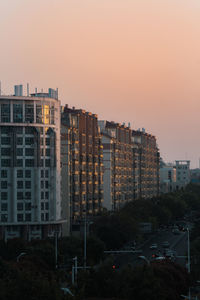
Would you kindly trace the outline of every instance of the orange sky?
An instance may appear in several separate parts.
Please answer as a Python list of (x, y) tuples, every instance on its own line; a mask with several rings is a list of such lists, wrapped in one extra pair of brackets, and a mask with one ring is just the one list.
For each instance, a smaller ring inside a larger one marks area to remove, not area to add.
[(200, 120), (199, 114), (200, 108), (200, 0), (194, 0), (22, 0), (0, 0), (0, 38), (1, 42), (0, 59), (0, 78), (3, 92), (7, 94), (12, 93), (14, 84), (29, 82), (33, 92), (35, 87), (47, 89), (48, 87), (59, 88), (61, 101), (72, 106), (80, 107), (98, 114), (100, 119), (106, 119), (121, 122), (131, 122), (133, 129), (144, 128), (149, 132), (157, 136), (159, 148), (164, 159), (168, 161), (179, 159), (191, 159), (193, 167), (197, 167), (200, 155), (200, 140), (199, 136)]

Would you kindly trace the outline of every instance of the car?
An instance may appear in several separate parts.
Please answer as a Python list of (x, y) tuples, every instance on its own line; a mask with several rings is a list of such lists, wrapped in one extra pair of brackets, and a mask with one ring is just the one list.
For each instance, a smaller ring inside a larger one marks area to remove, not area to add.
[(170, 246), (168, 241), (164, 241), (162, 244), (162, 247), (167, 248)]
[(151, 249), (157, 249), (157, 244), (155, 243), (151, 245), (150, 248)]

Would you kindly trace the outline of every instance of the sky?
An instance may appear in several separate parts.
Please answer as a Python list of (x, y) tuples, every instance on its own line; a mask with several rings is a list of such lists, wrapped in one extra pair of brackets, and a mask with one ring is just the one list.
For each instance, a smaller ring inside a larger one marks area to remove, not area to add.
[(46, 90), (50, 87), (59, 89), (59, 97), (62, 104), (66, 104), (98, 114), (99, 118), (126, 124), (130, 122), (133, 129), (145, 128), (146, 132), (150, 133), (156, 136), (161, 155), (164, 160), (170, 162), (181, 159), (191, 160), (191, 167), (199, 167), (200, 149), (200, 22), (200, 0), (0, 0), (0, 79), (2, 87), (2, 94), (12, 94), (14, 84), (30, 84), (30, 91), (34, 92), (35, 88)]

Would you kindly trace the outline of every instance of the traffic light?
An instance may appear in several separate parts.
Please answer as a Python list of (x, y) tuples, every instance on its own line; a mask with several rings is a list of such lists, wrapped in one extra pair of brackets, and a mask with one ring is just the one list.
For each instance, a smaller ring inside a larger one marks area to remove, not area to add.
[(116, 268), (116, 266), (114, 265), (112, 265), (112, 269), (115, 270)]

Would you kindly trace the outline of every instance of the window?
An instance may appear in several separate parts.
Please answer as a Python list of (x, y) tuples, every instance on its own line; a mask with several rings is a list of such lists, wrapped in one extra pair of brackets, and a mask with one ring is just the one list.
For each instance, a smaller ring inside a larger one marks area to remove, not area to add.
[(26, 159), (25, 162), (25, 166), (28, 167), (34, 167), (34, 159)]
[(7, 181), (1, 181), (1, 189), (7, 189)]
[(23, 214), (17, 214), (17, 220), (18, 222), (22, 222), (23, 220)]
[(10, 122), (10, 104), (1, 104), (1, 122)]
[(25, 192), (25, 198), (28, 200), (32, 199), (31, 198), (31, 192)]
[(13, 104), (13, 122), (19, 123), (23, 122), (23, 108), (22, 104)]
[(23, 127), (16, 127), (16, 133), (19, 134), (23, 134)]
[(45, 177), (48, 178), (49, 176), (49, 171), (47, 170), (45, 170)]
[(33, 134), (34, 132), (34, 128), (32, 127), (26, 127), (25, 129), (25, 133), (28, 134)]
[(1, 192), (1, 200), (7, 200), (8, 199), (7, 195), (8, 197), (7, 192)]
[(41, 188), (44, 188), (44, 181), (41, 181)]
[(31, 181), (26, 181), (25, 183), (25, 187), (26, 189), (30, 189), (31, 187)]
[(25, 155), (28, 156), (34, 156), (34, 149), (32, 148), (26, 148), (25, 151)]
[(32, 104), (25, 104), (25, 122), (29, 122), (32, 123), (34, 122), (34, 105)]
[(23, 178), (23, 170), (17, 170), (17, 178)]
[(50, 220), (49, 219), (49, 214), (47, 213), (45, 214), (46, 218), (46, 221)]
[(44, 202), (41, 202), (41, 210), (44, 210)]
[(17, 137), (17, 145), (23, 145), (23, 138), (21, 137)]
[(1, 155), (4, 156), (10, 156), (11, 153), (11, 149), (9, 148), (1, 148)]
[(16, 150), (17, 156), (23, 156), (23, 148), (17, 148)]
[(1, 134), (9, 134), (10, 131), (10, 127), (6, 126), (2, 126), (4, 127), (1, 127)]
[(48, 147), (46, 150), (46, 156), (50, 156), (50, 149)]
[(25, 214), (25, 221), (31, 221), (31, 214), (29, 213), (30, 214)]
[(1, 170), (1, 178), (7, 178), (7, 170)]
[(16, 166), (19, 167), (23, 167), (23, 159), (17, 159), (16, 162)]
[(23, 187), (23, 181), (17, 181), (17, 187), (18, 189), (22, 189)]
[(34, 145), (34, 138), (32, 137), (26, 137), (25, 140), (25, 145)]
[(49, 123), (50, 119), (50, 112), (49, 105), (44, 105), (44, 122), (45, 124), (49, 124), (50, 122)]
[(4, 145), (10, 145), (10, 137), (1, 137), (1, 144)]
[(53, 105), (50, 109), (51, 117), (51, 124), (54, 124), (54, 107)]
[(8, 219), (8, 215), (6, 214), (2, 214), (1, 217), (1, 222), (7, 222)]
[(50, 159), (46, 159), (45, 161), (45, 165), (46, 167), (50, 167)]
[(45, 188), (48, 189), (49, 187), (49, 182), (47, 181), (45, 181)]
[(40, 166), (43, 167), (44, 165), (44, 160), (42, 159), (40, 159)]
[(25, 170), (25, 177), (27, 178), (31, 178), (31, 170)]
[(49, 192), (45, 192), (45, 199), (49, 199)]
[(1, 167), (10, 167), (11, 165), (11, 160), (9, 159), (1, 159)]
[(1, 206), (1, 211), (7, 211), (8, 209), (8, 204), (6, 203), (2, 203)]
[(41, 220), (44, 221), (44, 213), (42, 213), (41, 216)]
[(19, 211), (23, 210), (23, 203), (19, 202), (21, 203), (17, 203), (17, 210)]
[(44, 170), (41, 170), (41, 178), (44, 178)]
[(41, 199), (44, 199), (44, 192), (41, 192)]
[(43, 123), (43, 118), (42, 105), (36, 104), (36, 122), (39, 123)]
[(49, 203), (47, 203), (49, 202), (45, 203), (45, 209), (48, 210), (49, 208)]
[(22, 200), (23, 198), (23, 192), (17, 192), (17, 200)]
[(46, 145), (50, 145), (50, 138), (46, 138)]
[(30, 211), (31, 209), (31, 202), (27, 203), (25, 203), (25, 209), (26, 211)]

